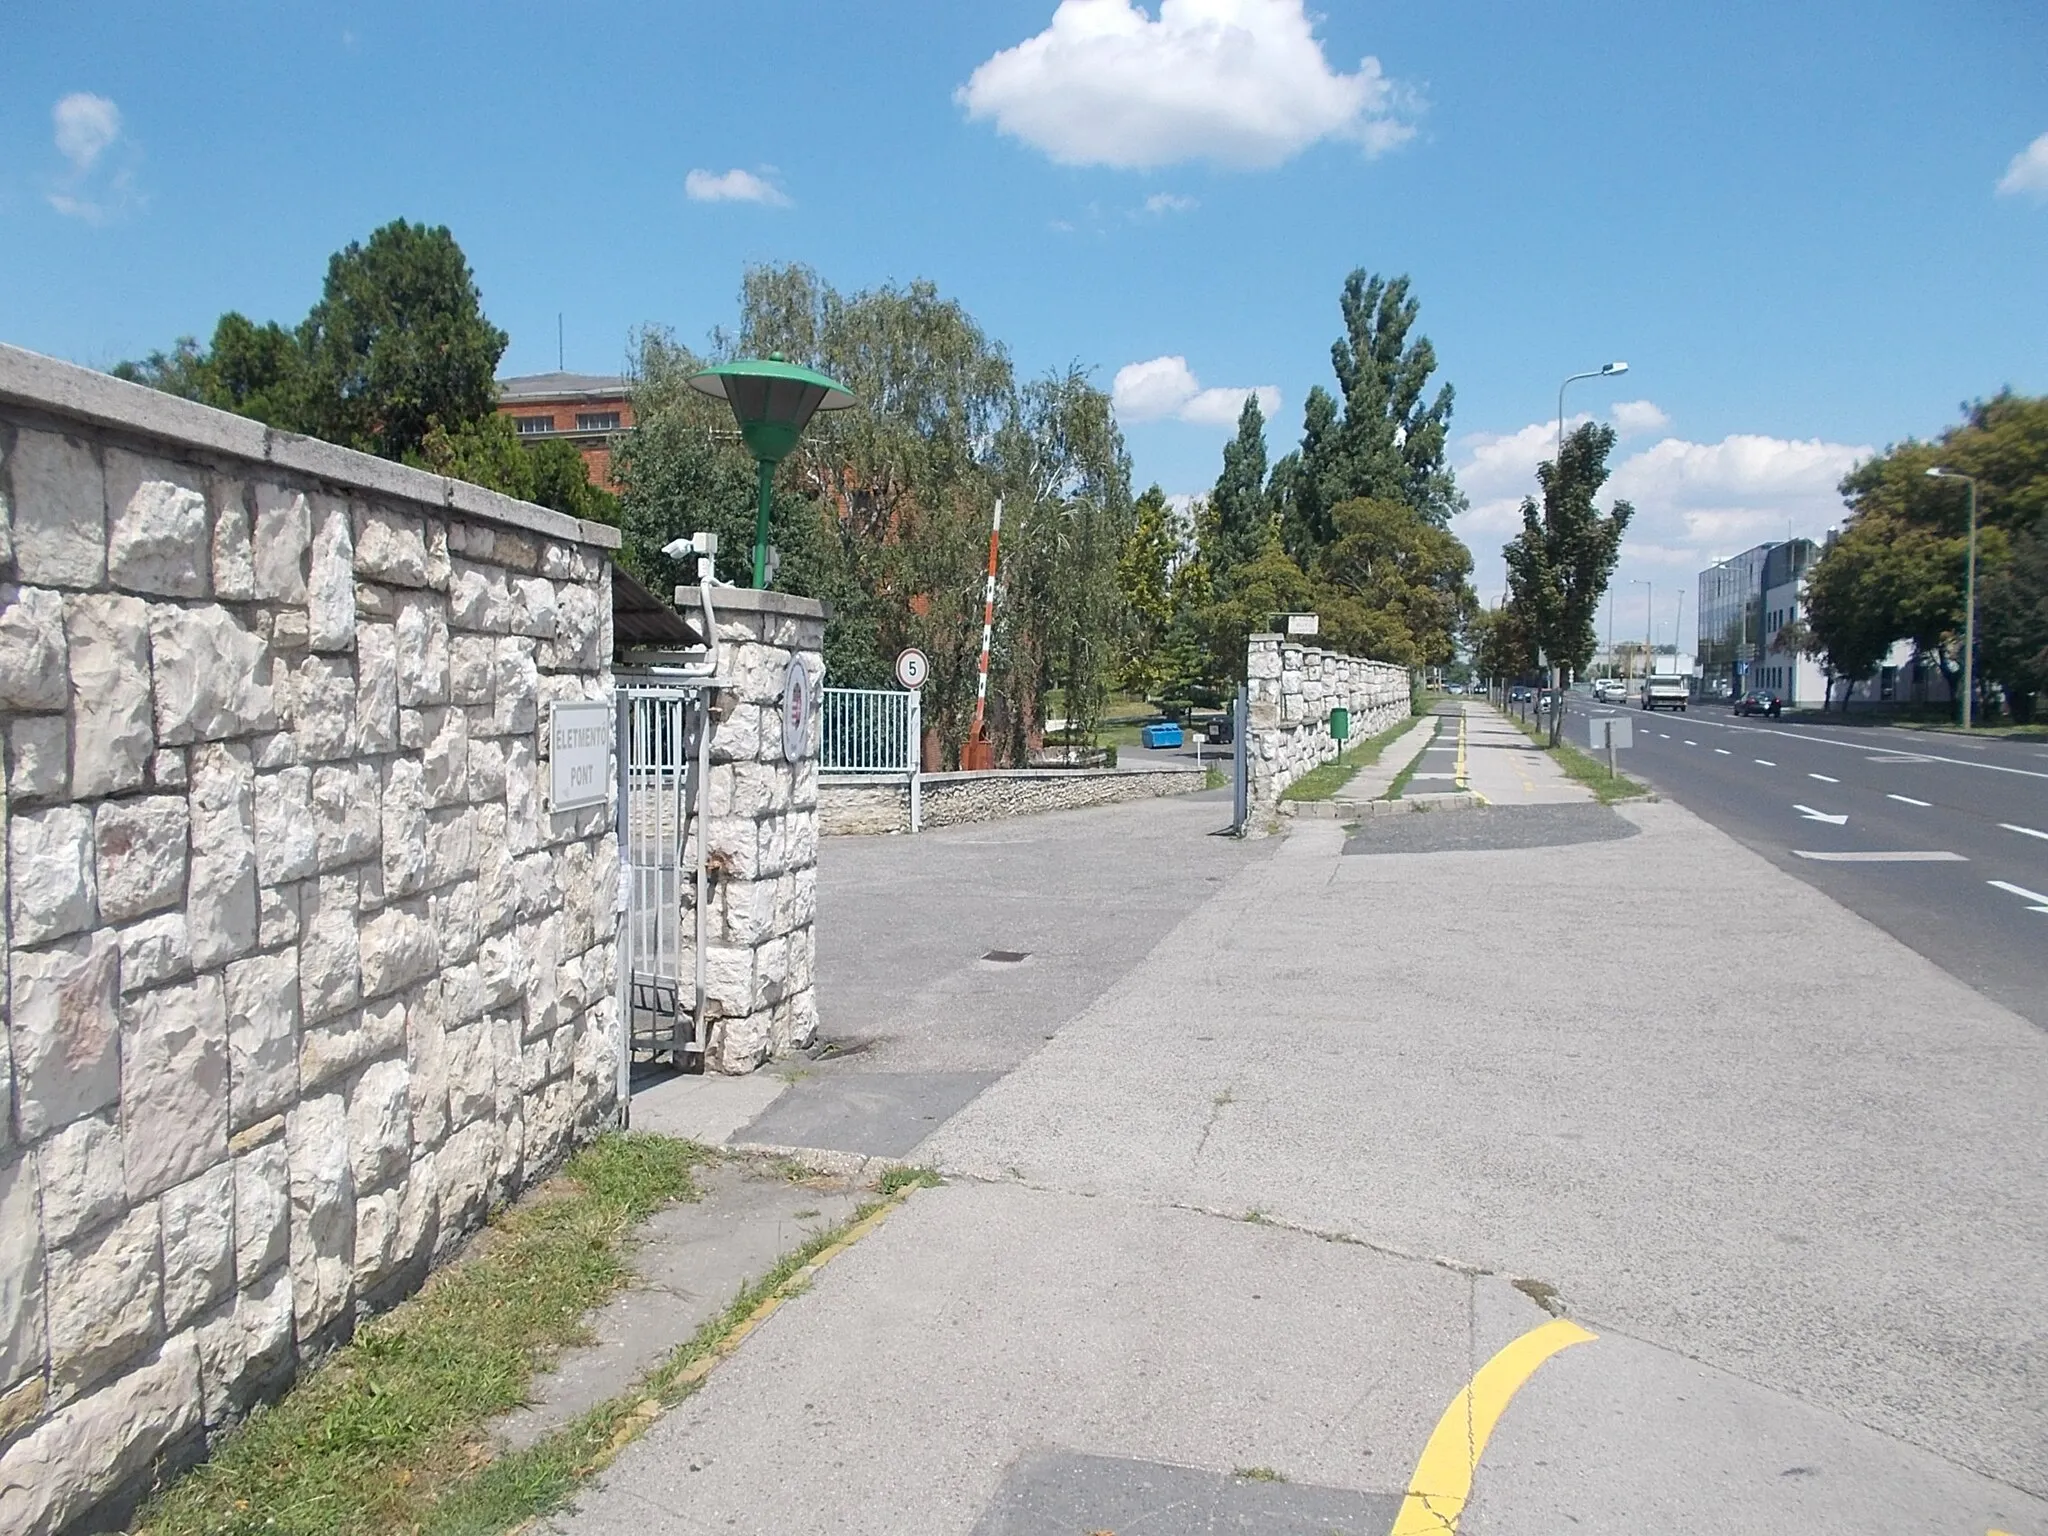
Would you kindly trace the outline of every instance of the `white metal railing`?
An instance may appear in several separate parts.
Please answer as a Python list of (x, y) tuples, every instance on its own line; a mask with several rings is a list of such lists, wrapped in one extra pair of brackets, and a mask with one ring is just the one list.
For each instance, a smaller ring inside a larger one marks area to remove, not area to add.
[(913, 690), (830, 688), (821, 689), (821, 772), (872, 776), (878, 779), (904, 779), (909, 791), (910, 831), (918, 831), (921, 823), (920, 746), (921, 729), (921, 695)]

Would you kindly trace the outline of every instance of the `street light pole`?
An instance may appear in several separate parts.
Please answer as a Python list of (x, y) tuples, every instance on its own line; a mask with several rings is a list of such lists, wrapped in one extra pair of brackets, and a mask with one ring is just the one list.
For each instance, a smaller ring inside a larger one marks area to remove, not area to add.
[(1643, 585), (1646, 589), (1646, 605), (1644, 662), (1645, 688), (1647, 688), (1647, 679), (1651, 672), (1654, 591), (1652, 582), (1646, 579), (1636, 578), (1630, 584)]
[[(1564, 431), (1564, 395), (1569, 383), (1584, 379), (1618, 376), (1628, 370), (1627, 362), (1618, 360), (1591, 371), (1568, 376), (1561, 382), (1558, 393), (1557, 442), (1556, 458), (1553, 464), (1553, 482), (1562, 490), (1562, 450)], [(1555, 703), (1552, 718), (1552, 745), (1557, 742), (1561, 728), (1562, 702), (1562, 667), (1560, 663), (1547, 669)]]
[(1941, 467), (1930, 467), (1925, 471), (1930, 478), (1962, 480), (1966, 485), (1968, 496), (1968, 538), (1966, 562), (1966, 597), (1965, 638), (1962, 672), (1962, 727), (1966, 733), (1973, 727), (1973, 699), (1976, 598), (1977, 512), (1977, 482), (1974, 477)]
[(1616, 376), (1628, 371), (1628, 364), (1624, 361), (1614, 361), (1590, 372), (1578, 373), (1567, 377), (1560, 385), (1558, 396), (1558, 413), (1557, 448), (1558, 462), (1561, 467), (1564, 415), (1564, 393), (1569, 383), (1585, 379)]

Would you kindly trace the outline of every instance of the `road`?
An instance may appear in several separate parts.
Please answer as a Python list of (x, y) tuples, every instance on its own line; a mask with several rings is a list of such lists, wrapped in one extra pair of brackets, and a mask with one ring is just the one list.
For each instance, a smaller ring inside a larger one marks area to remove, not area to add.
[[(1697, 705), (1683, 714), (1597, 704), (1573, 695), (1566, 710), (1571, 740), (1584, 745), (1591, 716), (1628, 715), (1635, 742), (1620, 766), (1788, 872), (1810, 884), (1990, 997), (2048, 1029), (2048, 745), (1869, 726), (1838, 726), (1735, 717), (1724, 704)], [(1675, 913), (1674, 933), (1714, 954), (1715, 913)], [(1731, 951), (1718, 957), (1738, 969), (1744, 957)]]

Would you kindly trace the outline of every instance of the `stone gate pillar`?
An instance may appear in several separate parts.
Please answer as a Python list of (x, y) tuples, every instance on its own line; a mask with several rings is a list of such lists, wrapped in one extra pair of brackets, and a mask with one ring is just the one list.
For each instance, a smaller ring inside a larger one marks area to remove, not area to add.
[[(779, 592), (715, 586), (711, 591), (721, 651), (717, 677), (727, 685), (714, 694), (710, 772), (699, 799), (709, 875), (706, 926), (707, 1070), (740, 1074), (809, 1043), (817, 1030), (813, 938), (818, 840), (819, 705), (824, 676), (822, 645), (828, 610), (820, 601)], [(784, 728), (792, 662), (803, 670), (808, 706), (802, 731), (791, 737)], [(694, 881), (684, 881), (682, 933), (693, 966), (696, 928)], [(700, 615), (698, 589), (679, 586), (674, 601), (685, 614)]]

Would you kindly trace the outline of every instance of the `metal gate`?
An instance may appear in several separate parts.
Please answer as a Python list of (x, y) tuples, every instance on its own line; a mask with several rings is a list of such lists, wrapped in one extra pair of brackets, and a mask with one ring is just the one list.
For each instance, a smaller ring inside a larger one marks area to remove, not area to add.
[(699, 1003), (694, 984), (695, 932), (686, 925), (686, 901), (694, 908), (691, 854), (701, 860), (701, 846), (692, 844), (705, 694), (701, 687), (663, 680), (620, 676), (617, 686), (618, 816), (622, 910), (619, 953), (620, 1008), (625, 1024), (627, 1059), (623, 1066), (665, 1060), (674, 1066), (697, 1065), (704, 1044), (697, 1034)]

